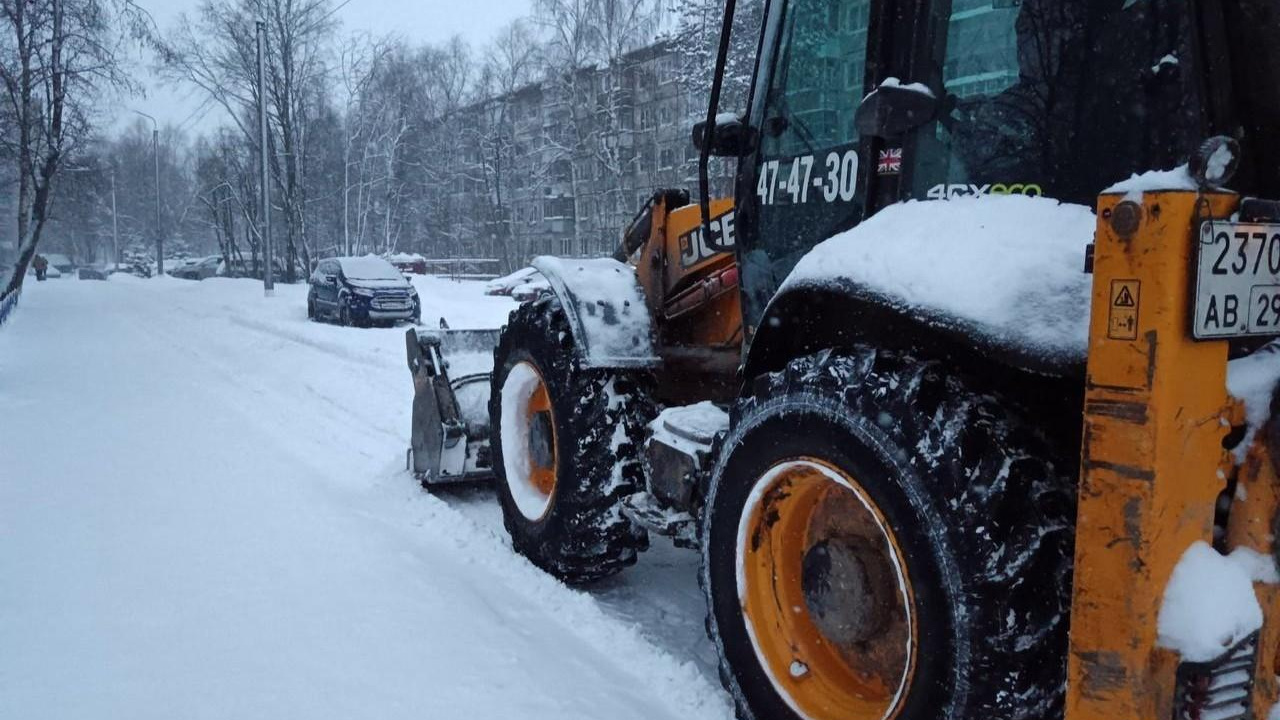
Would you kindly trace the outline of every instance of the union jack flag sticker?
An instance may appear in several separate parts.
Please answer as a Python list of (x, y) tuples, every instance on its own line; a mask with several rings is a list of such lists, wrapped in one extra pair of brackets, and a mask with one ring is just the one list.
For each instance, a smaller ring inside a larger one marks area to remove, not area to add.
[(877, 171), (879, 175), (893, 175), (900, 174), (902, 168), (903, 150), (899, 148), (880, 150)]

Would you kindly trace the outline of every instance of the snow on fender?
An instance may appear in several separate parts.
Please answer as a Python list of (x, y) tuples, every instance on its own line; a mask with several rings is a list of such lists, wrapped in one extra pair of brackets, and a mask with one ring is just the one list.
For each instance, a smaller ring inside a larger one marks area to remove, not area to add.
[(910, 201), (889, 206), (864, 222), (816, 246), (796, 266), (777, 295), (799, 288), (821, 288), (847, 283), (863, 288), (895, 307), (908, 309), (941, 325), (960, 328), (1001, 345), (1015, 347), (1032, 356), (1084, 361), (1087, 350), (1092, 277), (1083, 272), (1086, 248), (1095, 233), (1096, 219), (1090, 208), (1037, 197), (991, 195), (942, 201)]
[(575, 339), (581, 361), (588, 368), (652, 368), (660, 364), (652, 344), (652, 324), (645, 298), (634, 269), (629, 265), (610, 259), (572, 260), (543, 256), (532, 261), (532, 266), (542, 273), (560, 299)]
[(1276, 584), (1278, 578), (1274, 559), (1248, 549), (1239, 549), (1226, 557), (1201, 540), (1189, 547), (1175, 567), (1166, 588), (1158, 618), (1158, 645), (1178, 653), (1185, 662), (1207, 662), (1215, 659), (1262, 626), (1263, 614), (1253, 588), (1254, 581)]

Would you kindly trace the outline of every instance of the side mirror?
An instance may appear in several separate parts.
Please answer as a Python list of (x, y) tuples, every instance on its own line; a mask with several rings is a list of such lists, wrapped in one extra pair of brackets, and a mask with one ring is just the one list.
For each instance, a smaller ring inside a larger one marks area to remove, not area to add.
[[(742, 116), (730, 114), (721, 114), (716, 120), (711, 146), (708, 150), (710, 155), (720, 157), (742, 157), (755, 149), (758, 133), (743, 121)], [(703, 150), (706, 142), (707, 124), (704, 120), (694, 125), (692, 136), (693, 144), (699, 151)]]
[(861, 135), (882, 138), (895, 138), (934, 119), (939, 104), (938, 100), (928, 89), (918, 85), (909, 86), (893, 83), (883, 84), (864, 98), (855, 115), (855, 125)]

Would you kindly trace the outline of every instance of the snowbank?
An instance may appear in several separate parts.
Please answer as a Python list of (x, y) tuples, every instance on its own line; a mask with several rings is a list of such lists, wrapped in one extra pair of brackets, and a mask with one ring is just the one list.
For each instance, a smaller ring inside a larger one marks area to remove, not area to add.
[[(442, 498), (425, 494), (403, 470), (412, 408), (403, 329), (357, 329), (307, 321), (304, 285), (278, 285), (275, 298), (263, 298), (262, 283), (250, 280), (184, 281), (116, 276), (108, 283), (32, 283), (24, 292), (22, 311), (0, 333), (0, 409), (0, 459), (0, 718), (127, 718), (131, 720), (403, 719), (730, 720), (731, 706), (715, 681), (714, 649), (700, 631), (705, 609), (688, 554), (650, 557), (594, 594), (570, 590), (511, 551), (492, 490), (459, 490)], [(515, 305), (509, 299), (483, 297), (483, 284), (420, 278), (424, 306), (479, 327), (497, 327)]]
[(944, 201), (912, 201), (891, 206), (854, 228), (819, 245), (802, 259), (783, 286), (783, 290), (801, 286), (822, 286), (845, 280), (866, 287), (899, 308), (917, 309), (932, 320), (980, 334), (1000, 344), (1017, 346), (1036, 356), (1079, 361), (1086, 356), (1092, 277), (1083, 272), (1085, 251), (1095, 232), (1096, 218), (1089, 208), (1037, 197), (1015, 196), (985, 196)]
[(1209, 662), (1262, 626), (1263, 614), (1253, 589), (1253, 581), (1274, 582), (1277, 576), (1274, 562), (1250, 551), (1238, 550), (1230, 556), (1224, 556), (1203, 542), (1197, 542), (1186, 551), (1172, 573), (1158, 618), (1158, 645), (1179, 653), (1185, 661)]

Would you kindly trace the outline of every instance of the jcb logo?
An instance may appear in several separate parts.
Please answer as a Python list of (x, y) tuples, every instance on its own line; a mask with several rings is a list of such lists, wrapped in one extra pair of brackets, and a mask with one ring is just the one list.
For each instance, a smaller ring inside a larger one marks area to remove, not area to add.
[(699, 225), (696, 229), (680, 237), (679, 242), (682, 268), (689, 268), (718, 254), (731, 252), (735, 249), (736, 239), (734, 224), (735, 213), (731, 210), (726, 213), (710, 221), (710, 237), (704, 238), (703, 226)]

